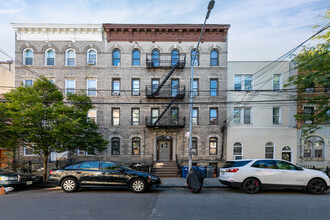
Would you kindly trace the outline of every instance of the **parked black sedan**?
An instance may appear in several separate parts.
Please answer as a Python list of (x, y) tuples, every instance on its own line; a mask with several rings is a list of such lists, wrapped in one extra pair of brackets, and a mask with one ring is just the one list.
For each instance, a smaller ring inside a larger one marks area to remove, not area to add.
[(42, 181), (41, 177), (31, 174), (19, 173), (11, 171), (10, 171), (0, 168), (0, 185), (5, 186), (9, 186), (26, 185), (30, 185), (41, 182)]
[(49, 181), (61, 187), (64, 192), (73, 192), (80, 188), (96, 186), (123, 186), (128, 187), (134, 192), (140, 193), (144, 191), (149, 188), (156, 188), (160, 186), (161, 181), (159, 177), (146, 172), (136, 171), (128, 167), (109, 161), (87, 161), (81, 162), (69, 166), (62, 169), (58, 169), (50, 171)]

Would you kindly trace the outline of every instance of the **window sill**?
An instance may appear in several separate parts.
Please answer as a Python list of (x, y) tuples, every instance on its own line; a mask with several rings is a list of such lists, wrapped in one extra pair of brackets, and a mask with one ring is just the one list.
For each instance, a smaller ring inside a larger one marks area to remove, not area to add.
[(303, 157), (303, 160), (308, 161), (320, 161), (321, 162), (325, 160), (324, 158), (317, 158)]

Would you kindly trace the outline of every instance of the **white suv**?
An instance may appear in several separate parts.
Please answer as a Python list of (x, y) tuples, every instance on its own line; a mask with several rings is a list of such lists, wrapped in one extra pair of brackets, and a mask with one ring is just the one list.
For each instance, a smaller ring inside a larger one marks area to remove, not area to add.
[(320, 171), (302, 168), (287, 161), (270, 159), (245, 159), (243, 160), (238, 160), (226, 161), (223, 167), (220, 171), (219, 181), (223, 184), (227, 185), (231, 187), (243, 188), (244, 191), (248, 193), (256, 193), (265, 188), (270, 187), (296, 188), (307, 189), (310, 193), (317, 194), (321, 194), (330, 188), (330, 179), (325, 173)]

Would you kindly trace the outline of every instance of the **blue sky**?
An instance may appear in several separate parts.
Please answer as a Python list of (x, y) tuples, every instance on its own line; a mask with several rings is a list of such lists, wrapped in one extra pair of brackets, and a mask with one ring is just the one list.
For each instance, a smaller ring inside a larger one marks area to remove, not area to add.
[[(216, 0), (215, 6), (207, 23), (212, 24), (230, 24), (228, 54), (228, 60), (274, 60), (301, 43), (316, 31), (311, 28), (317, 23), (322, 22), (318, 15), (324, 15), (326, 9), (330, 4), (328, 0)], [(203, 23), (209, 0), (69, 0), (0, 0), (0, 47), (14, 57), (14, 32), (9, 23), (135, 23), (167, 23), (171, 24), (182, 23)], [(8, 59), (0, 55), (0, 60)]]

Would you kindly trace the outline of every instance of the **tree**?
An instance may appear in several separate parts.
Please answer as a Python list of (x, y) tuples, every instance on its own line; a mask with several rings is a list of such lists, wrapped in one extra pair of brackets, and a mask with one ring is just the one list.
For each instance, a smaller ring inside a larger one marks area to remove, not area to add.
[[(330, 48), (330, 33), (329, 29), (330, 13), (329, 8), (324, 17), (328, 24), (327, 25), (325, 30), (314, 38), (322, 41), (314, 47), (305, 47), (294, 59), (297, 65), (298, 70), (298, 74), (290, 77), (288, 85), (296, 85), (298, 89), (298, 93), (297, 97), (298, 103), (298, 113), (295, 117), (300, 124), (306, 121), (310, 121), (314, 123), (305, 123), (303, 127), (303, 136), (307, 136), (313, 133), (320, 128), (320, 125), (330, 120), (329, 96), (330, 82), (330, 56), (329, 52)], [(315, 106), (316, 108), (312, 114), (306, 114), (302, 111), (299, 112), (299, 107), (306, 103)]]
[(1, 128), (0, 135), (0, 141), (5, 148), (13, 149), (21, 145), (27, 145), (32, 148), (35, 154), (39, 154), (43, 162), (44, 168), (44, 172), (43, 177), (45, 182), (47, 175), (47, 160), (51, 152), (63, 152), (78, 149), (93, 152), (96, 150), (100, 152), (104, 150), (107, 143), (97, 131), (98, 127), (96, 123), (88, 119), (88, 112), (92, 107), (90, 98), (85, 93), (73, 94), (69, 94), (65, 100), (64, 96), (57, 86), (43, 76), (35, 82), (33, 86), (22, 86), (3, 95), (8, 102), (4, 103), (0, 103), (0, 116), (4, 116), (0, 123)]

